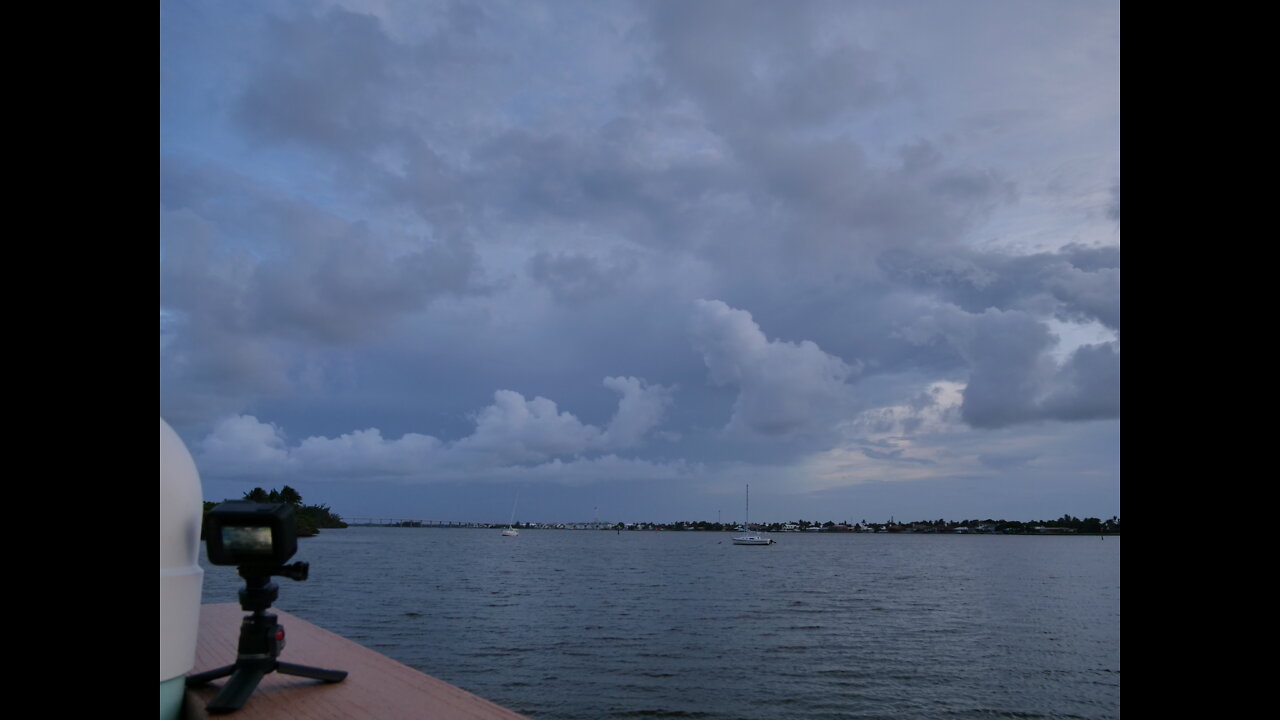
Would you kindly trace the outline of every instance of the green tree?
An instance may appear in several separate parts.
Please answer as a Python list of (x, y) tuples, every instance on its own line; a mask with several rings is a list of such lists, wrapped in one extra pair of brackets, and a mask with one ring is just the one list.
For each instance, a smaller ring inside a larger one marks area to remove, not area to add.
[[(327, 505), (303, 505), (301, 495), (289, 485), (280, 490), (273, 489), (269, 492), (259, 487), (245, 493), (243, 499), (254, 502), (271, 503), (283, 502), (294, 506), (296, 526), (299, 537), (309, 537), (318, 533), (318, 529), (346, 528), (347, 524), (339, 515), (331, 511)], [(215, 503), (206, 503), (205, 512), (215, 505)]]

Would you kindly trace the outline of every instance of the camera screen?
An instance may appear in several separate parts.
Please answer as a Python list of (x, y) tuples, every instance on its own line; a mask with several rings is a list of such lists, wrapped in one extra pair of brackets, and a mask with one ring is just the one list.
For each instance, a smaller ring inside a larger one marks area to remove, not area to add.
[(225, 526), (221, 528), (222, 534), (222, 543), (225, 550), (239, 557), (250, 556), (270, 557), (273, 552), (273, 542), (271, 526), (252, 526), (248, 527), (240, 526)]

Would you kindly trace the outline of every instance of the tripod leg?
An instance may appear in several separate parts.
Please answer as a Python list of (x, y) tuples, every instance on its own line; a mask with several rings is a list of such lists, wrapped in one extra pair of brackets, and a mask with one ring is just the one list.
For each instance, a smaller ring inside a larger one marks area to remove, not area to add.
[(210, 713), (224, 713), (239, 710), (251, 695), (270, 668), (261, 664), (239, 666), (218, 694), (205, 708)]
[(208, 683), (209, 681), (230, 675), (235, 671), (236, 667), (234, 664), (187, 676), (186, 686), (196, 686)]
[(320, 680), (330, 683), (339, 682), (348, 676), (347, 671), (331, 670), (283, 662), (277, 662), (276, 671), (280, 673)]

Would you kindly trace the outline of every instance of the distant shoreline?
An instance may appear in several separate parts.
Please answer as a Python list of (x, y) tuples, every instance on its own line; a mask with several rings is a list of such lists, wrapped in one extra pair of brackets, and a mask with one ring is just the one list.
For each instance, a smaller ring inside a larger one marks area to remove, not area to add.
[[(779, 534), (807, 533), (1005, 535), (1080, 535), (1091, 536), (1122, 535), (1119, 517), (1104, 521), (1094, 518), (1081, 519), (1065, 517), (1055, 521), (920, 521), (909, 523), (813, 523), (802, 521), (783, 523), (752, 523), (751, 531)], [(615, 523), (597, 522), (575, 523), (514, 523), (519, 530), (583, 530), (625, 532), (741, 532), (745, 530), (740, 524), (683, 521), (672, 523)], [(353, 527), (383, 527), (461, 529), (493, 529), (508, 527), (507, 522), (443, 521), (377, 518), (349, 518), (346, 523)]]

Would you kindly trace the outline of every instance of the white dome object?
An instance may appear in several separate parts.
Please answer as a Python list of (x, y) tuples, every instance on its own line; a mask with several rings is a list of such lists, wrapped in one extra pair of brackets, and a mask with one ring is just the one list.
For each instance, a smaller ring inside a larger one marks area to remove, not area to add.
[[(193, 460), (184, 443), (170, 426), (160, 419), (160, 647), (161, 715), (175, 717), (180, 708), (184, 676), (194, 665), (202, 588), (203, 571), (198, 562), (200, 526), (203, 506), (200, 480)], [(166, 703), (172, 705), (175, 697), (177, 704), (166, 711)]]

